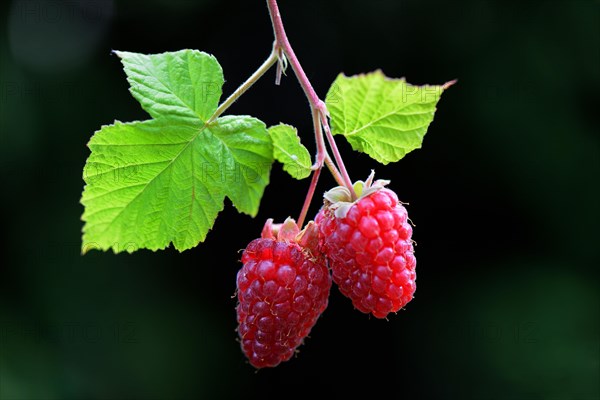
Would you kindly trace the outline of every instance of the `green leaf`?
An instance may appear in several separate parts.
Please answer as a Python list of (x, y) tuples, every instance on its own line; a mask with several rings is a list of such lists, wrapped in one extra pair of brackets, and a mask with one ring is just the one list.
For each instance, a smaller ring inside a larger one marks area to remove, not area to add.
[(437, 104), (443, 91), (455, 82), (450, 82), (441, 86), (412, 86), (403, 79), (390, 79), (378, 70), (371, 73), (349, 77), (340, 74), (328, 92), (326, 102), (331, 117), (332, 133), (344, 135), (354, 150), (366, 153), (376, 160), (384, 164), (400, 160), (410, 151), (420, 148), (425, 134), (433, 119)]
[(119, 52), (134, 96), (155, 119), (128, 123), (116, 122), (97, 131), (88, 144), (91, 152), (84, 169), (85, 186), (81, 201), (84, 206), (83, 253), (93, 249), (132, 252), (141, 248), (156, 250), (168, 247), (171, 242), (178, 251), (192, 248), (205, 239), (227, 197), (239, 211), (253, 216), (257, 214), (263, 192), (268, 183), (273, 157), (273, 147), (264, 122), (248, 116), (226, 116), (206, 125), (218, 105), (223, 79), (221, 68), (213, 56), (196, 51), (185, 50), (174, 53), (147, 55)]
[(294, 178), (300, 180), (310, 176), (312, 169), (312, 164), (310, 154), (306, 147), (301, 144), (296, 128), (292, 126), (284, 124), (279, 124), (268, 129), (270, 135), (273, 143), (273, 154), (276, 160), (283, 164), (283, 169), (287, 172)]
[(203, 52), (188, 50), (152, 55), (116, 51), (115, 54), (120, 57), (130, 86), (130, 91), (143, 107), (153, 118), (174, 117), (196, 122), (199, 120), (206, 121), (210, 118), (218, 106), (224, 82), (223, 72), (215, 57)]

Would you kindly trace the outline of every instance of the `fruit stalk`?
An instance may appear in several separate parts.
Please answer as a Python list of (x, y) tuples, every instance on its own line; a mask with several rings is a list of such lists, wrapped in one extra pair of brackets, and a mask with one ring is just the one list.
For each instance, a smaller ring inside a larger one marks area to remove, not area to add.
[[(308, 190), (300, 215), (298, 219), (298, 226), (303, 227), (304, 222), (314, 195), (322, 167), (322, 162), (320, 165), (318, 160), (317, 164), (312, 173), (311, 183)], [(312, 109), (313, 123), (315, 124), (314, 128), (317, 133), (321, 131), (321, 126), (318, 120), (318, 111)], [(322, 152), (319, 154), (326, 154), (326, 149), (321, 149)], [(330, 160), (327, 154), (327, 158), (330, 162)], [(322, 137), (322, 131), (320, 136)]]
[(357, 198), (353, 185), (351, 183), (350, 178), (348, 174), (344, 164), (340, 153), (336, 145), (326, 116), (321, 114), (321, 119), (323, 127), (327, 140), (331, 147), (335, 158), (337, 163), (340, 167), (340, 169), (344, 175), (344, 182), (350, 181), (350, 187), (346, 183), (345, 185), (349, 190), (353, 201)]

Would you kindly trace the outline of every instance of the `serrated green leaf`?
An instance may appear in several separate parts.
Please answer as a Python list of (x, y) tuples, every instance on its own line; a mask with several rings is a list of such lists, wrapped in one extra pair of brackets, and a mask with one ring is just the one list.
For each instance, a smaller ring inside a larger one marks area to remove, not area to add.
[[(84, 170), (85, 186), (81, 201), (84, 206), (83, 252), (94, 249), (132, 252), (141, 248), (155, 250), (167, 248), (171, 242), (178, 251), (192, 248), (205, 239), (227, 197), (239, 211), (253, 216), (257, 214), (261, 198), (268, 181), (273, 158), (272, 143), (264, 123), (250, 116), (224, 116), (207, 125), (207, 121), (217, 108), (223, 80), (221, 68), (212, 56), (196, 51), (187, 50), (178, 52), (153, 55), (140, 55), (119, 52), (132, 86), (132, 93), (155, 119), (128, 123), (116, 122), (112, 125), (102, 127), (92, 138), (88, 145), (91, 151)], [(199, 86), (204, 86), (209, 78), (218, 84), (218, 89), (206, 94)], [(142, 78), (142, 72), (147, 73), (149, 78)]]
[(403, 79), (392, 79), (385, 76), (380, 70), (371, 73), (349, 77), (340, 74), (332, 85), (326, 97), (326, 103), (331, 116), (332, 134), (344, 135), (354, 150), (366, 153), (376, 160), (384, 164), (398, 161), (411, 151), (420, 148), (425, 134), (433, 119), (437, 104), (443, 91), (454, 82), (439, 86), (412, 86)]
[(269, 133), (273, 143), (273, 154), (276, 160), (283, 164), (283, 169), (287, 172), (294, 178), (299, 180), (304, 179), (310, 175), (312, 171), (312, 164), (310, 154), (304, 145), (301, 144), (296, 128), (292, 126), (284, 124), (280, 124), (269, 128)]

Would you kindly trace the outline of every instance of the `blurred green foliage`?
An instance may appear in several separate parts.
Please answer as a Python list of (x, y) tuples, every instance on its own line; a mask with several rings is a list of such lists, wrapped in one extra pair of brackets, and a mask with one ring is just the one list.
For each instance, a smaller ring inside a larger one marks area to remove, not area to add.
[[(406, 399), (596, 400), (600, 397), (599, 252), (598, 248), (600, 147), (597, 120), (600, 61), (599, 3), (595, 0), (510, 2), (470, 0), (458, 3), (435, 0), (329, 1), (279, 2), (291, 41), (316, 89), (323, 96), (339, 71), (351, 74), (382, 68), (385, 73), (418, 84), (438, 84), (457, 78), (459, 83), (446, 92), (422, 148), (395, 165), (380, 166), (338, 141), (353, 178), (364, 179), (373, 167), (399, 193), (416, 225), (418, 280), (415, 301), (389, 321), (374, 320), (358, 313), (334, 288), (330, 305), (295, 359), (275, 369), (255, 372), (244, 360), (236, 340), (234, 298), (239, 249), (258, 234), (267, 216), (281, 220), (300, 211), (307, 184), (294, 181), (276, 168), (256, 221), (227, 206), (205, 244), (182, 254), (172, 251), (117, 256), (105, 252), (80, 256), (82, 172), (89, 138), (103, 123), (147, 118), (129, 94), (124, 75), (112, 49), (153, 53), (193, 47), (216, 55), (225, 70), (226, 95), (245, 79), (270, 51), (272, 32), (263, 1), (204, 1), (14, 0), (0, 6), (0, 117), (3, 227), (0, 320), (0, 399), (105, 399), (280, 398), (284, 392), (306, 397), (318, 392), (335, 398), (364, 394)], [(231, 113), (253, 115), (271, 124), (283, 122), (294, 124), (310, 147), (311, 124), (303, 94), (290, 75), (276, 88), (268, 76), (232, 107)], [(324, 176), (319, 191), (334, 183)]]

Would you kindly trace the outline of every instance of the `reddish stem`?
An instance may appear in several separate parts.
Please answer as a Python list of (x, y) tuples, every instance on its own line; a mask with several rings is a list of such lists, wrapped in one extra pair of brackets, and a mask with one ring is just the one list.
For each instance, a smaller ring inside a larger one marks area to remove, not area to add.
[(328, 158), (326, 151), (325, 143), (321, 126), (325, 127), (325, 131), (338, 168), (332, 163), (327, 163), (327, 165), (336, 179), (342, 178), (340, 184), (347, 187), (354, 196), (354, 192), (351, 179), (348, 174), (338, 149), (331, 134), (328, 121), (326, 116), (328, 115), (326, 104), (319, 98), (304, 71), (292, 47), (286, 34), (280, 12), (276, 0), (267, 0), (267, 3), (275, 35), (276, 45), (282, 49), (298, 80), (309, 102), (311, 109), (315, 126), (315, 133), (317, 145), (317, 153), (316, 168), (321, 169), (325, 160)]
[(297, 222), (298, 226), (302, 227), (316, 189), (323, 163), (326, 163), (332, 174), (336, 179), (340, 185), (344, 185), (338, 172), (327, 153), (323, 139), (322, 129), (319, 117), (319, 112), (313, 108), (312, 112), (315, 134), (317, 138), (321, 138), (317, 142), (318, 147), (317, 154), (322, 156), (324, 160), (317, 160), (317, 164), (313, 168), (313, 176), (305, 199), (304, 204)]
[(343, 179), (336, 167), (335, 164), (329, 155), (327, 155), (324, 161), (324, 165), (327, 166), (333, 176), (334, 180), (341, 186), (345, 186), (344, 180)]
[(356, 196), (353, 185), (343, 161), (340, 153), (337, 147), (334, 139), (326, 116), (322, 115), (322, 123), (325, 133), (327, 140), (333, 152), (334, 158), (342, 175), (343, 182), (346, 183), (342, 186), (346, 186), (349, 190), (351, 194), (353, 200), (356, 200)]
[(289, 62), (293, 69), (312, 107), (318, 105), (321, 101), (316, 93), (297, 58), (293, 49), (290, 44), (284, 28), (280, 12), (276, 0), (267, 0), (267, 2), (274, 30), (274, 33), (277, 45), (281, 47), (285, 53)]
[(297, 222), (298, 227), (302, 227), (306, 218), (312, 199), (314, 195), (319, 177), (320, 176), (321, 168), (313, 170), (313, 174), (311, 182), (304, 204)]

